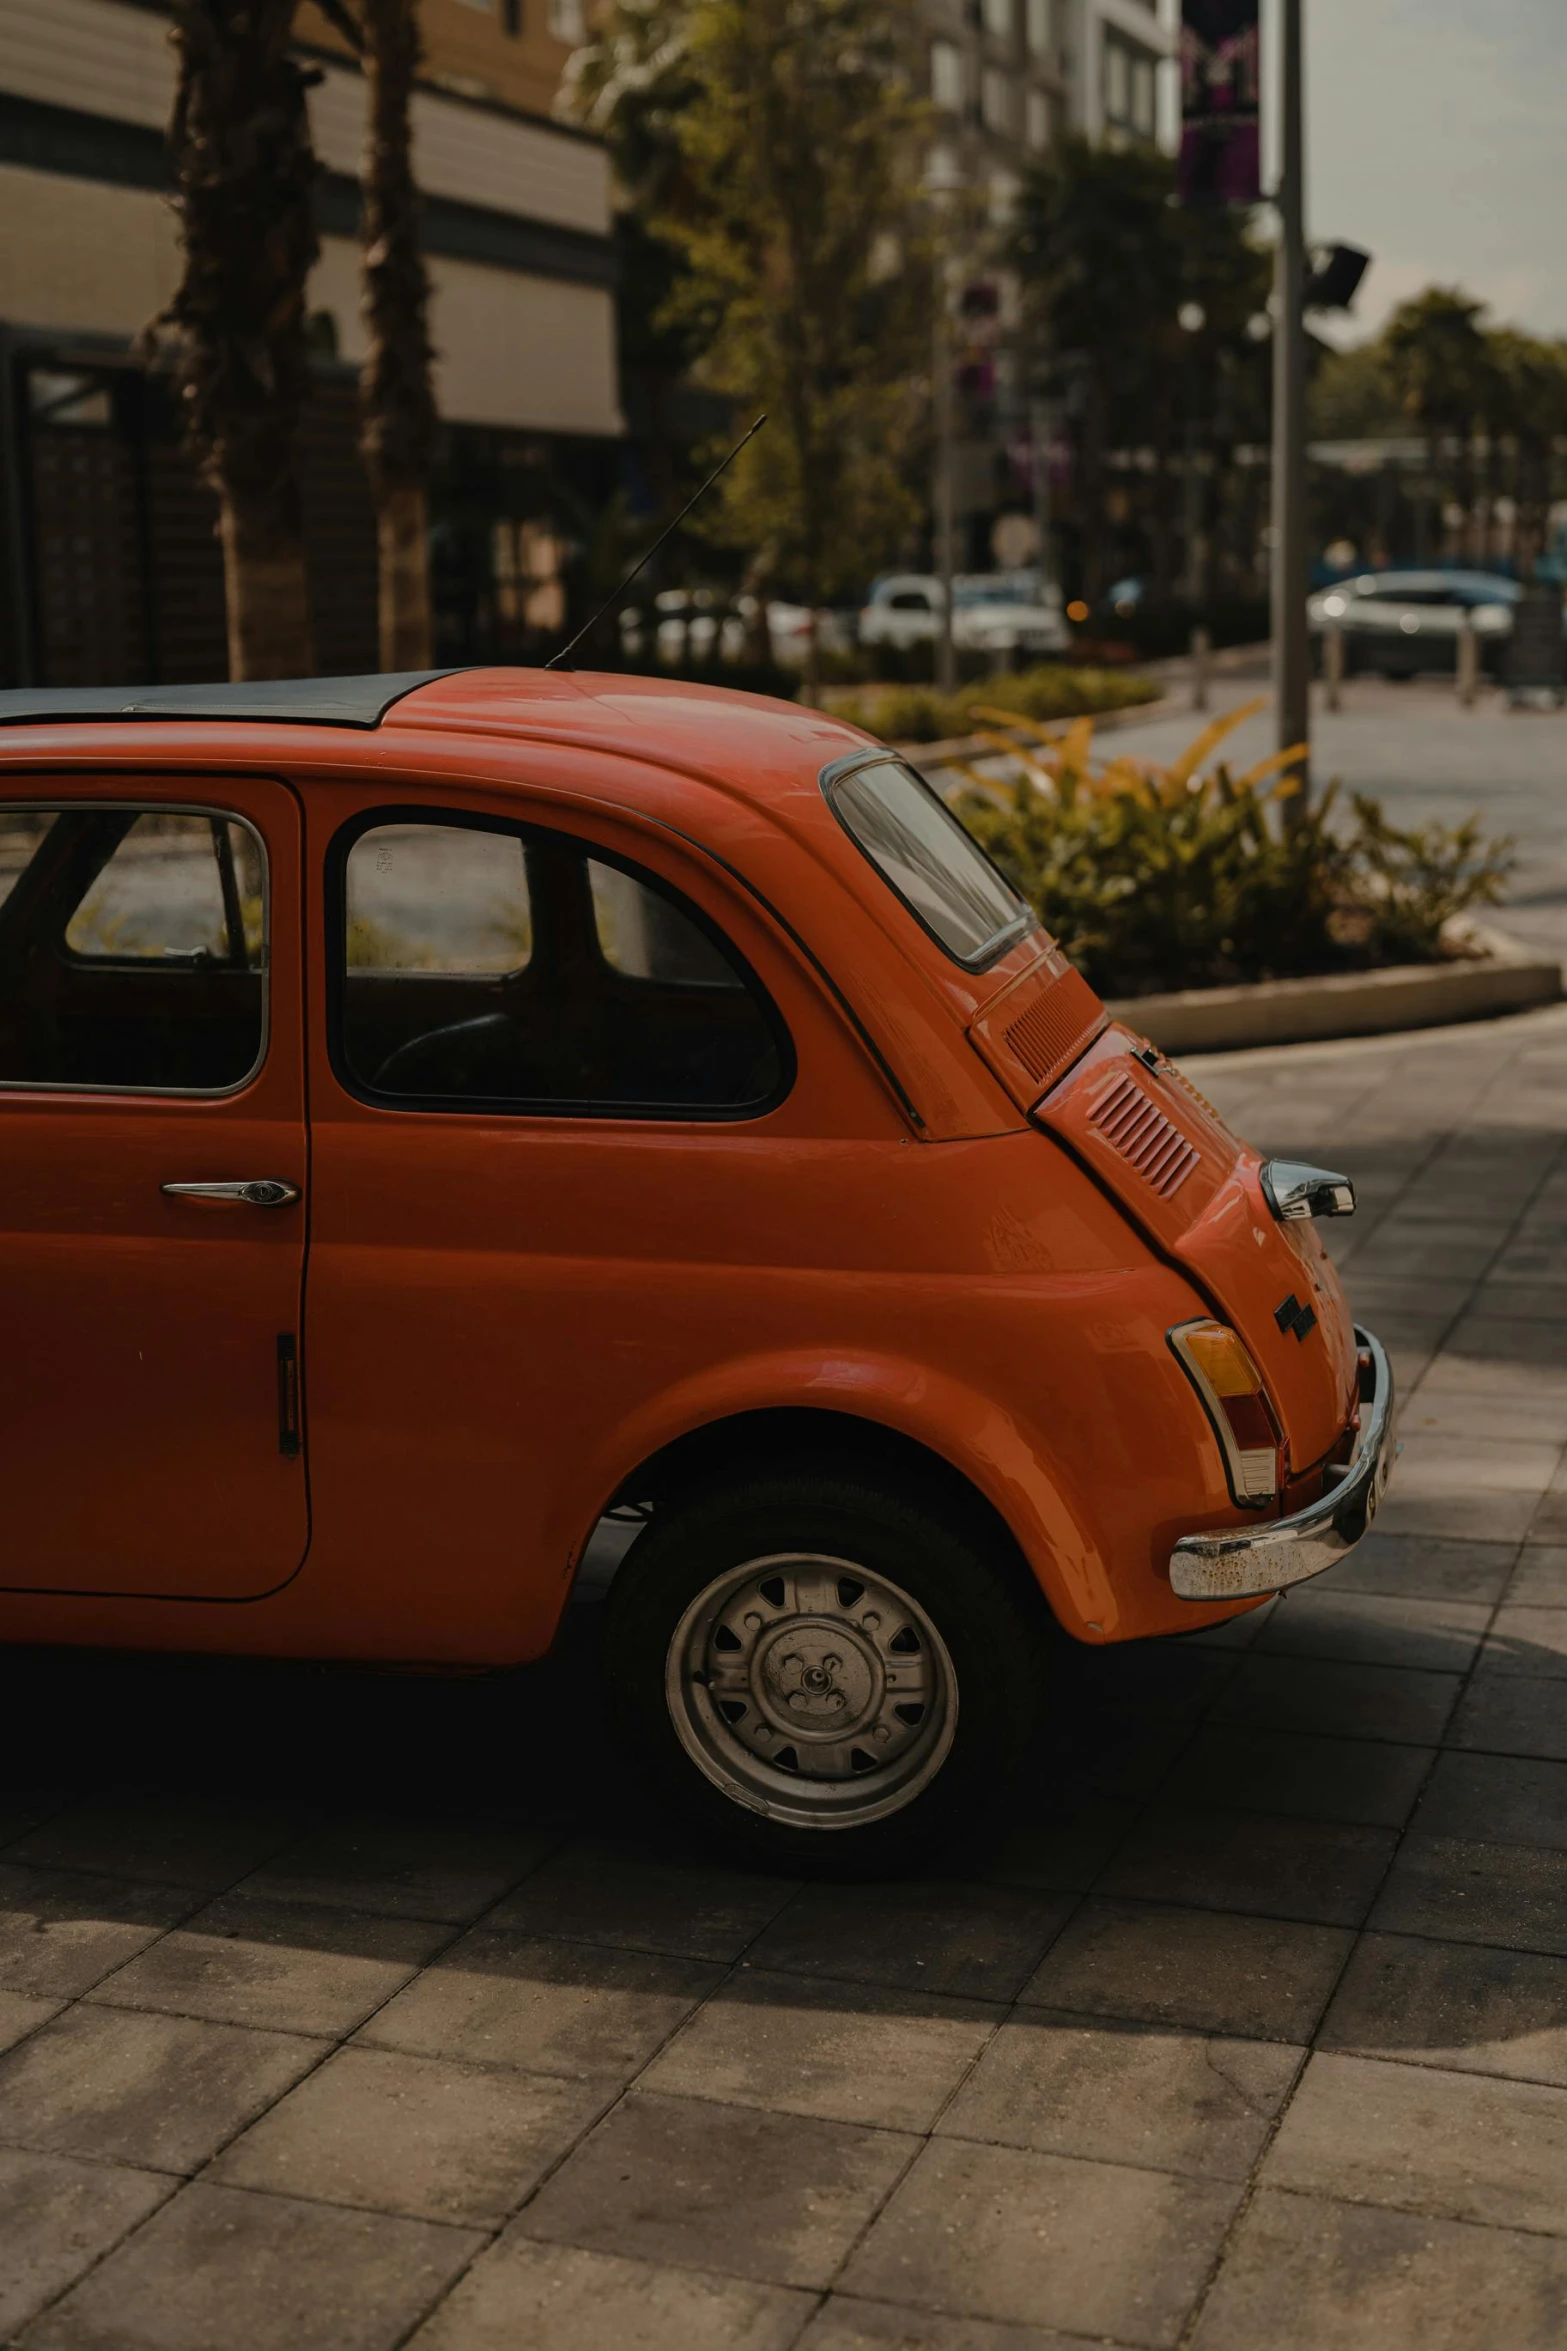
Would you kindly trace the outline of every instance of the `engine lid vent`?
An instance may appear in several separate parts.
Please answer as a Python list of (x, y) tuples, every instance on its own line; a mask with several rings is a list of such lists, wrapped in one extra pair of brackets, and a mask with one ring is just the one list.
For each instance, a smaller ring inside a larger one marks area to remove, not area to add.
[(1090, 1110), (1089, 1121), (1162, 1199), (1173, 1198), (1200, 1162), (1200, 1152), (1161, 1108), (1149, 1098), (1129, 1074), (1120, 1074)]

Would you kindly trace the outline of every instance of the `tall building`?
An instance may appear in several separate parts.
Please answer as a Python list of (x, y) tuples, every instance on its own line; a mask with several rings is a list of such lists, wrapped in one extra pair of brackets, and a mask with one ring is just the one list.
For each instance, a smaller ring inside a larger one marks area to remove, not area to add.
[(953, 297), (958, 433), (954, 464), (959, 568), (1008, 565), (1038, 545), (1029, 521), (1036, 504), (1036, 450), (1048, 439), (1048, 425), (1030, 392), (1018, 334), (1016, 286), (994, 257), (1025, 169), (1070, 130), (1096, 141), (1157, 140), (1174, 104), (1160, 89), (1175, 48), (1178, 0), (919, 0), (928, 90), (936, 124), (933, 176), (967, 192), (967, 212), (980, 223)]
[[(174, 292), (180, 267), (164, 145), (174, 81), (167, 8), (154, 0), (0, 0), (0, 679), (52, 683), (222, 676), (227, 654), (213, 501), (180, 447), (166, 386), (134, 356), (134, 339)], [(608, 168), (601, 145), (550, 115), (563, 63), (582, 31), (582, 0), (422, 0), (427, 66), (412, 109), (444, 435), (432, 511), (439, 653), (454, 661), (531, 651), (560, 624), (566, 539), (601, 510), (619, 467)], [(376, 667), (375, 531), (356, 441), (355, 368), (362, 355), (356, 234), (365, 86), (357, 64), (324, 20), (306, 10), (299, 29), (322, 74), (309, 99), (320, 180), (321, 258), (308, 290), (318, 362), (301, 451), (318, 662), (327, 671)]]

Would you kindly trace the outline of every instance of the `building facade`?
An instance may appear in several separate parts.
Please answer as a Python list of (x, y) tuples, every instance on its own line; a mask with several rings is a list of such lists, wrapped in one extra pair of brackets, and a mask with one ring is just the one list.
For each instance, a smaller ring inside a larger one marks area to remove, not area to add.
[(1177, 55), (1179, 20), (1178, 0), (1073, 0), (1073, 126), (1095, 141), (1157, 140), (1173, 146), (1176, 98), (1173, 73), (1160, 70)]
[[(143, 0), (0, 0), (0, 674), (9, 682), (189, 678), (224, 674), (222, 578), (210, 498), (180, 448), (165, 386), (134, 357), (134, 339), (174, 293), (180, 265), (164, 148), (174, 79), (167, 10)], [(550, 117), (563, 62), (582, 27), (577, 0), (425, 0), (426, 73), (413, 105), (415, 166), (422, 192), (443, 445), (433, 504), (437, 622), (443, 659), (523, 650), (559, 624), (566, 544), (613, 484), (618, 436), (609, 175), (600, 145)], [(356, 235), (365, 92), (360, 70), (324, 22), (304, 12), (300, 33), (322, 75), (309, 100), (320, 179), (321, 257), (308, 291), (318, 366), (301, 449), (318, 660), (323, 670), (376, 667), (374, 531), (356, 440), (355, 369), (363, 355)]]

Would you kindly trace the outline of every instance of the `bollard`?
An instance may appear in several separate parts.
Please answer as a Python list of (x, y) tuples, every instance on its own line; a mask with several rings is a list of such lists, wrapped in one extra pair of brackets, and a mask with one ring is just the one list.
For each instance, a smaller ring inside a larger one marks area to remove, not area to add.
[(1192, 708), (1199, 712), (1206, 711), (1208, 705), (1210, 634), (1206, 627), (1196, 626), (1190, 632), (1190, 655), (1192, 667)]
[(1344, 673), (1344, 643), (1342, 626), (1330, 622), (1324, 633), (1323, 661), (1325, 684), (1325, 704), (1328, 711), (1337, 713), (1341, 707), (1341, 692)]
[(1457, 635), (1456, 669), (1458, 700), (1463, 708), (1472, 708), (1477, 698), (1479, 662), (1478, 638), (1472, 619), (1466, 615), (1460, 623)]

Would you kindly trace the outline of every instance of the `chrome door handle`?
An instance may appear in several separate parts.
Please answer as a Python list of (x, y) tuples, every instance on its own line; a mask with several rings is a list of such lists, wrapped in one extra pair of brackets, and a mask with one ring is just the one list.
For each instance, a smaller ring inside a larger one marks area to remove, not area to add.
[(283, 1179), (238, 1179), (214, 1181), (166, 1182), (159, 1187), (165, 1196), (245, 1204), (261, 1207), (278, 1207), (292, 1203), (300, 1197), (299, 1187)]

